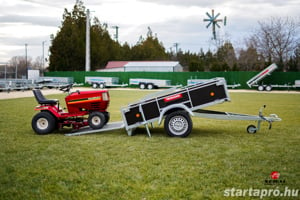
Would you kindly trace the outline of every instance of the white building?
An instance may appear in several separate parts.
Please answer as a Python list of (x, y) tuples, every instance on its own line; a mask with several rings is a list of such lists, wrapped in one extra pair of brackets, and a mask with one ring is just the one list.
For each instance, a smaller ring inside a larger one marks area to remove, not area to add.
[(105, 69), (98, 70), (96, 71), (107, 72), (112, 72), (116, 71), (120, 72), (182, 72), (184, 68), (180, 65), (178, 61), (111, 61), (106, 65)]

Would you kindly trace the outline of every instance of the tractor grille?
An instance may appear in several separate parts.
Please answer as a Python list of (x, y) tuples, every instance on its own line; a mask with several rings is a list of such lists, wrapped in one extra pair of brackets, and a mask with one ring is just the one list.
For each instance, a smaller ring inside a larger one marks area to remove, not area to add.
[(100, 103), (98, 102), (94, 102), (92, 103), (91, 104), (91, 109), (94, 110), (100, 110)]

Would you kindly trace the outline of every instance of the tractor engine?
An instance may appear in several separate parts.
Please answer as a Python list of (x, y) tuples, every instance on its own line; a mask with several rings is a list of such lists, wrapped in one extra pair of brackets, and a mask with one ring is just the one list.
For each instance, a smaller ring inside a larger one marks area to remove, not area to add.
[(65, 98), (66, 103), (68, 110), (69, 113), (71, 114), (86, 112), (90, 112), (94, 111), (105, 112), (109, 104), (109, 95), (108, 90), (98, 90), (96, 91), (77, 91), (72, 93)]

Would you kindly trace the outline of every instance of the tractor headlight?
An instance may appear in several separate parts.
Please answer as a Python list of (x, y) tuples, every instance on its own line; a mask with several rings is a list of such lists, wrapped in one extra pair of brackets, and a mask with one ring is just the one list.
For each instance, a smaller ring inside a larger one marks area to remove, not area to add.
[(108, 101), (109, 99), (107, 92), (103, 92), (105, 93), (102, 93), (102, 97), (103, 101)]

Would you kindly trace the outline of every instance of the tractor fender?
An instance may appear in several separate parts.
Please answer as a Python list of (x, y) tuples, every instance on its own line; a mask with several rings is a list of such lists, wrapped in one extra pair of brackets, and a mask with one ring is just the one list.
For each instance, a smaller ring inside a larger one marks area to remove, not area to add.
[(58, 108), (53, 106), (44, 105), (42, 106), (38, 106), (34, 109), (41, 112), (48, 112), (50, 113), (57, 118), (60, 118), (60, 115), (58, 111)]
[(185, 105), (183, 104), (175, 104), (171, 105), (167, 107), (163, 108), (160, 114), (159, 121), (158, 119), (158, 124), (160, 125), (163, 119), (163, 118), (169, 111), (172, 112), (180, 110), (184, 110), (192, 116), (194, 116), (193, 112)]

